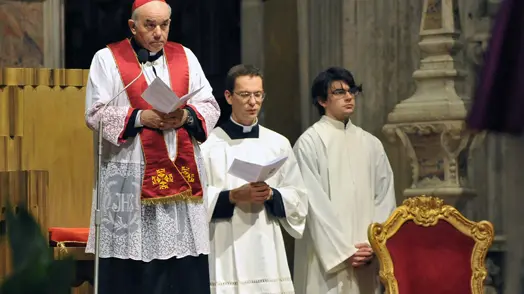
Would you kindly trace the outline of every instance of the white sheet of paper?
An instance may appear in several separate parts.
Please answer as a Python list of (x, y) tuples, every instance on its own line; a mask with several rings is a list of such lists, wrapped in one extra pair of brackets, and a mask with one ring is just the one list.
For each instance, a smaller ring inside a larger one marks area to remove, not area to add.
[(159, 77), (156, 77), (142, 94), (142, 96), (154, 109), (166, 114), (174, 111), (181, 106), (187, 101), (200, 92), (203, 88), (203, 86), (195, 91), (187, 94), (180, 98), (170, 89), (168, 85), (163, 82)]
[(265, 164), (258, 164), (245, 161), (235, 158), (232, 163), (228, 171), (228, 173), (234, 176), (242, 179), (248, 182), (262, 182), (267, 180), (273, 176), (287, 160), (287, 156), (281, 156)]

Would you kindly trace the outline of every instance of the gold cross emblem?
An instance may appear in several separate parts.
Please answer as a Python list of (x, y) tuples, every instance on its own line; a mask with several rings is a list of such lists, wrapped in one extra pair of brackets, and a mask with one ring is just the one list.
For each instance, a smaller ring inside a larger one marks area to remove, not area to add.
[(191, 171), (189, 167), (185, 166), (184, 166), (181, 168), (182, 172), (181, 172), (184, 177), (185, 178), (187, 182), (192, 183), (196, 180), (195, 179), (193, 172), (192, 174)]
[(152, 176), (152, 181), (153, 185), (159, 185), (160, 190), (168, 189), (168, 183), (172, 183), (173, 181), (173, 175), (170, 173), (166, 173), (165, 169), (157, 169), (156, 171), (157, 175), (156, 176)]

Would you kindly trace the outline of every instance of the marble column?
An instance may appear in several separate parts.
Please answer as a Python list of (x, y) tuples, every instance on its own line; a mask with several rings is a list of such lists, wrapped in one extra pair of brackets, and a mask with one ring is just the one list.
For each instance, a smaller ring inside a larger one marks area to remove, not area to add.
[(46, 10), (50, 8), (47, 2), (55, 0), (43, 1), (0, 0), (0, 25), (4, 31), (1, 39), (0, 37), (0, 50), (2, 54), (0, 57), (0, 67), (31, 67), (35, 68), (47, 66), (46, 61), (47, 57), (46, 55), (51, 51), (46, 48), (50, 39), (48, 36), (52, 29), (43, 24), (48, 23), (46, 17)]
[(458, 53), (463, 49), (463, 44), (460, 40), (460, 24), (457, 1), (425, 0), (420, 30), (421, 40), (419, 44), (421, 55), (420, 67), (413, 74), (416, 84), (416, 91), (412, 96), (398, 104), (388, 116), (388, 122), (382, 130), (391, 141), (400, 139), (410, 160), (412, 169), (412, 185), (404, 191), (404, 196), (429, 195), (443, 198), (448, 204), (457, 205), (477, 194), (468, 181), (467, 166), (471, 148), (476, 145), (475, 136), (468, 132), (464, 122), (470, 102), (469, 98), (457, 91), (466, 74)]

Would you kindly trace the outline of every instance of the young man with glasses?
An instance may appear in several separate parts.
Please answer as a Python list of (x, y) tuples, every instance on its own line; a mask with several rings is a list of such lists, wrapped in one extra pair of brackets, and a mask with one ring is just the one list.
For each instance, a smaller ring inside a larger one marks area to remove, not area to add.
[(294, 151), (308, 190), (309, 207), (304, 238), (296, 241), (294, 278), (296, 293), (309, 294), (361, 294), (378, 293), (378, 268), (367, 238), (367, 227), (373, 222), (384, 222), (396, 206), (392, 171), (382, 144), (376, 137), (354, 125), (350, 119), (355, 107), (356, 98), (362, 90), (362, 86), (357, 86), (352, 75), (347, 69), (332, 67), (321, 73), (314, 80), (311, 92), (314, 104), (322, 117), (302, 134), (294, 146)]
[[(287, 260), (281, 226), (294, 238), (301, 238), (304, 229), (307, 210), (307, 201), (306, 190), (290, 142), (280, 134), (259, 125), (257, 117), (266, 96), (263, 87), (263, 76), (258, 68), (247, 65), (239, 65), (232, 68), (227, 74), (225, 96), (232, 109), (231, 118), (212, 131), (207, 140), (201, 147), (207, 174), (208, 185), (206, 192), (210, 229), (211, 247), (209, 261), (212, 293), (230, 294), (243, 293), (295, 293)], [(286, 155), (287, 159), (277, 172), (264, 182), (248, 182), (227, 172), (235, 159), (260, 164), (264, 164)]]

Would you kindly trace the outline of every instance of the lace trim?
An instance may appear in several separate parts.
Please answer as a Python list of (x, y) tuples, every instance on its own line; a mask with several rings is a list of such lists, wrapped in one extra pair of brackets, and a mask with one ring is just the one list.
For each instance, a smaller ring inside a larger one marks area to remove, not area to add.
[(208, 135), (213, 129), (218, 121), (220, 114), (220, 109), (218, 104), (214, 98), (210, 98), (209, 100), (201, 101), (197, 101), (197, 102), (190, 104), (195, 107), (197, 111), (204, 119), (206, 130)]
[(101, 118), (103, 122), (103, 137), (107, 140), (115, 145), (119, 145), (119, 138), (125, 127), (126, 118), (129, 111), (129, 106), (108, 106), (101, 111), (100, 110), (104, 107), (104, 103), (96, 102), (87, 110), (86, 115), (86, 122), (89, 127), (93, 130), (98, 131), (98, 123)]
[(193, 196), (191, 190), (187, 190), (178, 194), (170, 196), (160, 197), (141, 199), (141, 203), (144, 205), (169, 204), (169, 203), (178, 202), (204, 203), (203, 202), (203, 197), (199, 196)]
[(285, 278), (265, 279), (259, 279), (243, 281), (235, 281), (219, 282), (211, 281), (211, 286), (234, 286), (238, 285), (257, 284), (265, 283), (286, 282), (292, 282), (292, 280), (289, 276)]

